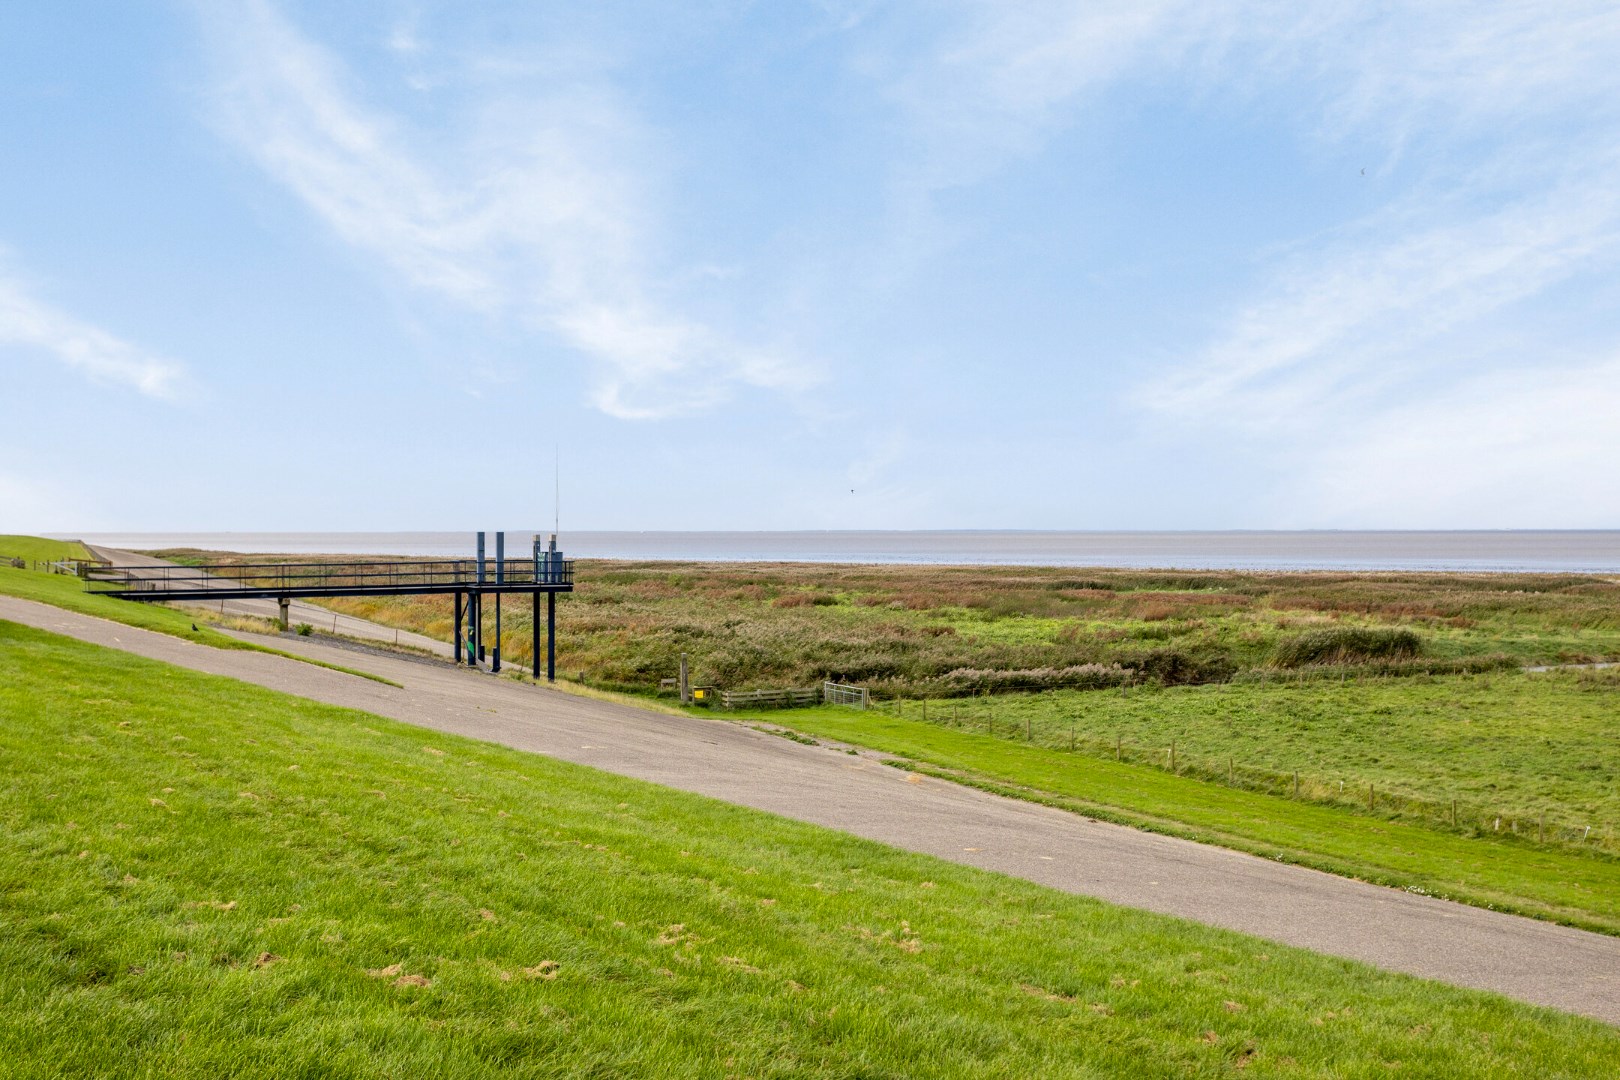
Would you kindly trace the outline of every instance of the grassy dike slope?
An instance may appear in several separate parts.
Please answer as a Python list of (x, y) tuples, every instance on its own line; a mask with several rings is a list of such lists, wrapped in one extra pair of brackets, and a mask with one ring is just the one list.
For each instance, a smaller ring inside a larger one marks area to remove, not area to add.
[[(198, 616), (188, 612), (151, 604), (121, 601), (85, 592), (83, 581), (71, 576), (46, 573), (0, 565), (0, 593), (51, 605), (222, 648), (253, 649), (258, 647), (221, 634), (204, 624), (192, 631)], [(79, 544), (25, 536), (0, 535), (0, 555), (28, 551), (30, 559), (50, 560), (83, 557), (87, 554)]]
[(1607, 1076), (1620, 1060), (1620, 1033), (1600, 1024), (1061, 893), (747, 810), (515, 751), (445, 736), (0, 623), (0, 1059), (8, 1075), (429, 1075), (992, 1076), (1331, 1075)]
[[(219, 648), (264, 652), (392, 685), (390, 681), (355, 669), (302, 657), (285, 651), (231, 637), (208, 625), (206, 612), (182, 610), (154, 604), (123, 601), (86, 592), (82, 581), (76, 577), (16, 568), (0, 563), (0, 594), (30, 600)], [(82, 557), (86, 554), (79, 544), (22, 536), (0, 535), (0, 555), (28, 551), (30, 559), (52, 560)]]
[(22, 535), (0, 535), (0, 558), (19, 557), (29, 561), (53, 561), (89, 558), (89, 552), (83, 545), (76, 542), (51, 540), (45, 538)]

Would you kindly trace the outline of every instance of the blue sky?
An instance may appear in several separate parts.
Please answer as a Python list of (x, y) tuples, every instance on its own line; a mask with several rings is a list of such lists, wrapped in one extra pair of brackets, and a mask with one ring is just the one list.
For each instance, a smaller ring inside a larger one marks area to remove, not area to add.
[(553, 446), (560, 446), (564, 524), (579, 528), (1617, 528), (1620, 508), (1620, 9), (1611, 3), (873, 3), (767, 3), (62, 3), (6, 6), (0, 31), (0, 531), (528, 528), (551, 517)]

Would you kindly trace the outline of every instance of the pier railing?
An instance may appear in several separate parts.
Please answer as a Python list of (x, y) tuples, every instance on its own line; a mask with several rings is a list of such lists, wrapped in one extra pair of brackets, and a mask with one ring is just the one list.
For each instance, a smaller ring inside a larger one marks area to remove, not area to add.
[(134, 599), (151, 600), (267, 596), (320, 596), (443, 593), (462, 591), (568, 591), (573, 587), (574, 561), (542, 558), (538, 562), (527, 559), (485, 560), (481, 577), (477, 559), (356, 562), (348, 561), (136, 566), (103, 565), (89, 568), (85, 574), (89, 591)]

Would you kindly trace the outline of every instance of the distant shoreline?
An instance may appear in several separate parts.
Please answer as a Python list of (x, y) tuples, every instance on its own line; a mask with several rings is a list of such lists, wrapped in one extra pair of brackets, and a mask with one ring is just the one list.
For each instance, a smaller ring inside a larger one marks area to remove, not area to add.
[[(560, 542), (572, 557), (640, 561), (1043, 566), (1175, 570), (1535, 573), (1620, 573), (1620, 530), (1330, 530), (1128, 531), (1094, 532), (1041, 530), (800, 530), (792, 531), (564, 531)], [(187, 547), (241, 553), (471, 557), (474, 540), (470, 532), (256, 532), (88, 533), (72, 536), (101, 546), (145, 550)], [(507, 530), (508, 553), (522, 554), (538, 529)]]

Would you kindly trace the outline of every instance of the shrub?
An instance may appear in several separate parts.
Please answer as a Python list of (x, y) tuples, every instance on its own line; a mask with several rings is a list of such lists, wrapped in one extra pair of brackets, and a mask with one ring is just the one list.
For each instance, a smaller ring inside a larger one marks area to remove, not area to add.
[(1163, 647), (1140, 652), (1125, 652), (1120, 654), (1120, 661), (1139, 672), (1142, 677), (1153, 679), (1165, 686), (1186, 685), (1226, 681), (1236, 672), (1237, 666), (1233, 658), (1223, 652), (1189, 651), (1174, 647)]
[[(1482, 674), (1498, 671), (1509, 671), (1519, 669), (1520, 661), (1505, 654), (1492, 654), (1482, 656), (1432, 659), (1374, 660), (1342, 665), (1311, 665), (1308, 670), (1300, 670), (1299, 677), (1330, 679), (1345, 676), (1357, 678), (1374, 677), (1402, 677), (1432, 675)], [(1232, 681), (1243, 683), (1268, 683), (1280, 677), (1274, 669), (1257, 668), (1235, 674)], [(1297, 676), (1290, 675), (1283, 677), (1291, 680)]]
[(312, 625), (308, 623), (298, 623), (295, 628), (297, 634), (301, 636), (310, 636), (313, 631)]
[(1301, 633), (1279, 642), (1273, 660), (1278, 666), (1291, 668), (1311, 665), (1364, 663), (1377, 660), (1399, 660), (1419, 656), (1422, 651), (1422, 640), (1413, 630), (1401, 628), (1334, 627)]
[(1033, 690), (1059, 688), (1096, 689), (1120, 685), (1132, 677), (1133, 671), (1118, 665), (1084, 664), (1060, 668), (1048, 668), (1005, 670), (959, 668), (946, 674), (945, 681), (963, 689), (1010, 690)]
[(836, 595), (822, 592), (794, 592), (783, 594), (772, 601), (772, 606), (778, 608), (793, 608), (809, 606), (835, 606), (839, 603)]

